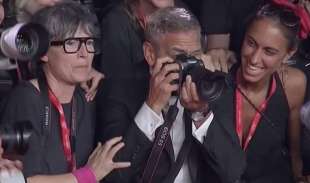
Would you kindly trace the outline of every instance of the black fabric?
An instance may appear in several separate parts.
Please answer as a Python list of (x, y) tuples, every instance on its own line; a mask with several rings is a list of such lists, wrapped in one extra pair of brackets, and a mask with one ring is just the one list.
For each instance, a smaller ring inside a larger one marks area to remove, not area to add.
[(212, 109), (215, 114), (215, 118), (208, 131), (204, 144), (208, 152), (209, 157), (206, 157), (223, 182), (236, 182), (237, 180), (244, 181), (248, 183), (272, 183), (276, 182), (287, 183), (292, 183), (292, 172), (290, 166), (290, 162), (289, 153), (287, 149), (287, 130), (289, 115), (289, 109), (285, 95), (280, 81), (278, 77), (276, 77), (277, 89), (275, 93), (271, 98), (265, 111), (264, 112), (271, 122), (268, 122), (266, 119), (262, 118), (248, 147), (245, 152), (241, 149), (237, 135), (235, 131), (235, 117), (235, 96), (233, 88), (228, 88), (219, 100), (212, 104)]
[(136, 21), (130, 14), (130, 10), (122, 3), (114, 5), (110, 10), (103, 18), (101, 22), (102, 32), (102, 56), (99, 70), (105, 74), (107, 78), (140, 78), (147, 78), (149, 74), (147, 62), (144, 60), (143, 47), (143, 43), (144, 37), (141, 29)]
[(309, 101), (310, 99), (310, 37), (309, 37), (306, 39), (301, 41), (301, 44), (300, 44), (296, 54), (295, 53), (294, 57), (289, 60), (294, 64), (292, 66), (297, 68), (304, 72), (305, 76), (306, 74), (307, 82), (306, 93), (305, 98), (305, 102)]
[[(14, 89), (10, 95), (2, 117), (3, 124), (14, 123), (15, 121), (26, 120), (31, 121), (34, 128), (34, 130), (29, 142), (30, 146), (26, 154), (22, 157), (23, 167), (24, 165), (23, 172), (26, 177), (38, 174), (55, 174), (66, 173), (68, 169), (63, 151), (60, 131), (59, 118), (58, 112), (52, 107), (51, 115), (50, 132), (45, 142), (44, 139), (43, 127), (44, 111), (44, 101), (38, 90), (29, 82), (22, 82)], [(77, 102), (77, 127), (76, 150), (77, 167), (84, 166), (94, 146), (94, 122), (91, 104), (86, 102), (83, 91), (78, 87), (75, 97)], [(64, 105), (66, 119), (71, 119), (71, 116), (67, 112), (68, 107), (71, 108), (69, 103)]]
[(200, 20), (202, 27), (202, 31), (206, 34), (223, 34), (230, 33), (230, 48), (237, 53), (240, 53), (240, 50), (243, 39), (244, 33), (245, 33), (246, 21), (250, 14), (255, 12), (259, 5), (264, 3), (264, 0), (204, 0), (202, 3), (200, 15)]
[[(97, 136), (100, 140), (104, 141), (112, 137), (119, 136), (123, 136), (125, 147), (120, 150), (115, 160), (120, 161), (130, 161), (132, 167), (113, 171), (105, 180), (105, 183), (116, 182), (129, 183), (138, 182), (142, 174), (153, 144), (148, 139), (140, 129), (136, 125), (134, 119), (135, 116), (145, 100), (148, 89), (148, 84), (143, 81), (132, 80), (128, 79), (115, 82), (112, 80), (108, 79), (103, 82), (102, 88), (110, 88), (103, 93), (99, 91), (97, 96), (98, 106), (97, 114), (101, 119), (98, 123), (97, 132)], [(191, 179), (196, 183), (204, 183), (210, 179), (206, 175), (213, 174), (212, 170), (207, 167), (202, 155), (205, 151), (201, 150), (202, 146), (197, 142), (194, 141), (192, 136), (190, 135), (189, 139), (193, 145), (191, 145), (190, 152), (186, 158), (188, 162)], [(171, 168), (174, 160), (172, 145), (170, 142), (165, 148), (159, 162), (159, 166), (154, 177), (154, 182), (163, 182)], [(189, 121), (187, 129), (191, 128), (191, 124)]]
[(301, 140), (302, 148), (303, 166), (303, 174), (306, 175), (310, 175), (310, 145), (309, 147), (310, 141), (310, 129), (308, 129), (303, 125), (302, 126)]

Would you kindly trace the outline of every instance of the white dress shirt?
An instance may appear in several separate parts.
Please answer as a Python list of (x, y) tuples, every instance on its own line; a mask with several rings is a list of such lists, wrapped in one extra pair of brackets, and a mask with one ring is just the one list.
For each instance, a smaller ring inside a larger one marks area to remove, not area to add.
[[(155, 112), (145, 103), (144, 103), (135, 117), (135, 121), (140, 130), (147, 136), (149, 140), (154, 141), (155, 137), (155, 133), (156, 129), (164, 123), (164, 120), (162, 114), (159, 115)], [(185, 138), (185, 124), (183, 121), (183, 117), (184, 107), (178, 102), (179, 111), (175, 120), (171, 128), (170, 132), (175, 158), (177, 158), (179, 152), (182, 146), (183, 142)], [(206, 134), (214, 116), (212, 112), (204, 123), (197, 129), (193, 122), (192, 125), (192, 134), (199, 142), (203, 143), (203, 139)], [(187, 159), (185, 160), (176, 178), (175, 179), (174, 183), (191, 183)], [(169, 103), (173, 103), (173, 99), (170, 100)]]

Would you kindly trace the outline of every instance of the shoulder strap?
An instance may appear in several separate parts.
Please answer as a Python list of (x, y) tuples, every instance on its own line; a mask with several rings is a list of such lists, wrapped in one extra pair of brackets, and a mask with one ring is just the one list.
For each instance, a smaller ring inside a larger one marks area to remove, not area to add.
[(51, 112), (51, 106), (48, 97), (48, 91), (46, 82), (45, 77), (39, 77), (38, 80), (39, 87), (42, 99), (43, 99), (43, 112), (42, 125), (43, 143), (44, 144), (48, 144), (46, 143), (51, 130), (50, 128)]
[[(38, 75), (38, 83), (40, 91), (40, 94), (43, 101), (42, 126), (42, 137), (43, 137), (41, 142), (43, 147), (43, 151), (42, 153), (46, 154), (47, 148), (48, 143), (47, 142), (49, 135), (51, 131), (51, 109), (52, 111), (51, 105), (48, 98), (48, 90), (44, 73)], [(50, 169), (49, 163), (48, 162), (45, 155), (44, 157), (43, 155), (43, 162), (44, 162), (47, 169), (46, 171), (49, 171)]]
[(140, 183), (152, 183), (152, 180), (159, 162), (160, 157), (163, 150), (166, 144), (167, 140), (169, 136), (169, 133), (173, 123), (175, 120), (178, 113), (178, 109), (176, 105), (172, 105), (174, 106), (170, 106), (166, 116), (165, 117), (165, 122), (161, 127), (159, 133), (155, 139), (152, 149), (142, 176)]

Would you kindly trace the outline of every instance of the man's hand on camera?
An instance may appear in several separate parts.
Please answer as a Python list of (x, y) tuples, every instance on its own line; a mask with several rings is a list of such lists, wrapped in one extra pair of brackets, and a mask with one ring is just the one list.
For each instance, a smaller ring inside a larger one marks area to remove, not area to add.
[(234, 52), (233, 52), (229, 50), (220, 48), (215, 48), (217, 49), (212, 49), (207, 51), (207, 54), (209, 58), (213, 64), (215, 70), (218, 70), (227, 73), (230, 68), (233, 64), (237, 62)]
[(81, 87), (85, 90), (86, 94), (85, 96), (87, 101), (91, 101), (95, 98), (97, 91), (100, 80), (104, 78), (104, 75), (93, 68), (92, 68), (89, 74), (89, 80), (82, 83), (81, 82)]
[(173, 81), (179, 79), (179, 73), (175, 72), (179, 70), (179, 65), (176, 63), (172, 63), (175, 61), (174, 60), (168, 57), (163, 57), (165, 58), (161, 58), (157, 59), (155, 64), (151, 71), (150, 85), (149, 92), (146, 103), (152, 110), (158, 114), (160, 114), (162, 109), (163, 109), (168, 102), (170, 98), (173, 91), (177, 91), (178, 89), (178, 84), (173, 83)]
[(181, 103), (184, 107), (185, 108), (193, 112), (198, 111), (199, 111), (207, 106), (207, 103), (200, 100), (197, 90), (196, 85), (192, 80), (191, 76), (187, 75), (186, 77), (186, 81), (183, 83), (181, 91)]

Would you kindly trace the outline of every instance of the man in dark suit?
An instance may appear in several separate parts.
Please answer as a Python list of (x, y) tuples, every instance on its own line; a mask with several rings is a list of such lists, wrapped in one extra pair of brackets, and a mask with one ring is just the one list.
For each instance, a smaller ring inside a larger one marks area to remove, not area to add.
[[(196, 86), (191, 77), (187, 76), (181, 86), (173, 81), (181, 79), (179, 74), (180, 66), (175, 62), (176, 56), (181, 54), (193, 56), (202, 60), (205, 68), (214, 71), (215, 67), (209, 57), (203, 54), (200, 39), (200, 26), (197, 20), (191, 13), (184, 9), (180, 8), (165, 8), (156, 12), (150, 16), (147, 23), (146, 36), (146, 40), (143, 45), (145, 58), (148, 63), (150, 70), (150, 80), (149, 84), (130, 81), (115, 85), (112, 80), (105, 81), (105, 85), (109, 85), (110, 90), (103, 94), (100, 103), (107, 107), (100, 106), (101, 110), (99, 114), (101, 121), (100, 134), (100, 139), (103, 140), (119, 135), (124, 136), (125, 147), (120, 151), (118, 159), (131, 162), (131, 168), (122, 170), (116, 172), (110, 177), (105, 180), (108, 182), (138, 182), (142, 176), (152, 149), (153, 143), (157, 136), (160, 128), (164, 123), (168, 105), (175, 104), (179, 110), (169, 133), (167, 143), (159, 159), (157, 168), (152, 178), (152, 182), (198, 183), (203, 182), (217, 183), (219, 179), (210, 167), (212, 158), (207, 149), (203, 144), (209, 128), (214, 116), (205, 103), (200, 100), (197, 91)], [(177, 97), (172, 95), (175, 91), (180, 97), (180, 103)]]

